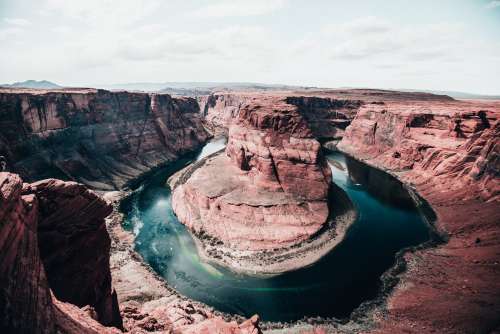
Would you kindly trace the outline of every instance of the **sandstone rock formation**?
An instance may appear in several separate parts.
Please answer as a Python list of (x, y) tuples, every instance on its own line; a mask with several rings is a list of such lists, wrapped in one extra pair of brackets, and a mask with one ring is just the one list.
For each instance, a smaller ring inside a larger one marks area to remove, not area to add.
[(383, 106), (369, 105), (361, 110), (348, 128), (339, 148), (357, 158), (391, 173), (418, 191), (433, 208), (437, 216), (437, 227), (447, 242), (435, 248), (420, 249), (406, 254), (404, 258), (407, 269), (401, 276), (402, 283), (398, 285), (388, 298), (386, 316), (379, 318), (376, 333), (401, 332), (435, 332), (445, 333), (468, 332), (488, 332), (497, 327), (500, 308), (499, 260), (500, 248), (498, 223), (500, 219), (499, 203), (500, 199), (500, 143), (499, 128), (500, 102), (451, 101), (386, 101)]
[(103, 324), (121, 327), (121, 321), (116, 294), (111, 287), (111, 276), (109, 265), (110, 239), (106, 229), (104, 218), (111, 213), (112, 207), (97, 195), (81, 184), (53, 179), (47, 179), (30, 184), (25, 190), (36, 195), (39, 205), (38, 239), (41, 256), (50, 285), (54, 294), (60, 301), (72, 303), (80, 307), (87, 305), (94, 307), (97, 314), (97, 319)]
[(41, 181), (35, 184), (24, 184), (18, 175), (7, 173), (0, 173), (0, 218), (2, 223), (0, 227), (0, 268), (2, 272), (0, 284), (1, 314), (0, 327), (5, 332), (34, 333), (53, 333), (60, 327), (58, 321), (67, 316), (59, 315), (66, 308), (62, 302), (58, 308), (55, 303), (56, 298), (81, 306), (90, 305), (95, 311), (95, 319), (106, 325), (121, 327), (121, 319), (116, 298), (111, 289), (111, 277), (109, 267), (109, 246), (110, 242), (104, 223), (104, 218), (110, 211), (110, 206), (95, 194), (79, 184), (54, 180)]
[(198, 97), (198, 102), (207, 124), (216, 132), (221, 132), (227, 134), (230, 126), (233, 120), (237, 120), (240, 110), (249, 103), (260, 103), (271, 97), (280, 98), (284, 99), (287, 103), (296, 106), (297, 110), (308, 123), (311, 130), (316, 138), (321, 141), (326, 140), (340, 140), (343, 135), (343, 131), (354, 117), (357, 111), (363, 103), (361, 100), (354, 98), (345, 99), (343, 95), (335, 96), (321, 92), (313, 95), (303, 92), (272, 92), (267, 93), (257, 92), (237, 92), (233, 93), (217, 93), (206, 96)]
[(34, 332), (39, 333), (53, 333), (55, 329), (55, 322), (54, 313), (51, 307), (52, 300), (47, 279), (39, 253), (37, 233), (38, 217), (38, 201), (33, 194), (22, 195), (23, 184), (21, 178), (15, 175), (6, 173), (0, 173), (0, 295), (0, 328), (2, 332), (11, 333), (17, 332), (22, 333)]
[(498, 180), (500, 170), (498, 137), (499, 133), (498, 114), (498, 107), (494, 106), (491, 110), (478, 110), (466, 105), (454, 104), (435, 105), (424, 104), (417, 108), (395, 103), (382, 106), (371, 105), (361, 110), (347, 130), (339, 148), (344, 151), (393, 172), (402, 173), (405, 180), (417, 184), (432, 180), (433, 184), (445, 183), (450, 187), (460, 188), (472, 184), (478, 185), (481, 190), (481, 196), (486, 200), (499, 200), (500, 186)]
[(171, 161), (188, 152), (196, 150), (209, 137), (203, 126), (196, 100), (189, 98), (173, 98), (165, 94), (150, 94), (86, 89), (68, 90), (53, 91), (0, 90), (0, 155), (5, 157), (8, 170), (19, 173), (25, 180), (32, 181), (52, 177), (84, 183), (95, 189), (110, 190), (123, 188), (129, 181), (135, 179), (154, 168)]
[(287, 103), (279, 98), (270, 98), (244, 106), (239, 112), (238, 119), (230, 125), (228, 143), (225, 153), (210, 157), (195, 170), (190, 172), (190, 178), (174, 190), (172, 199), (173, 207), (180, 221), (199, 234), (202, 233), (221, 241), (235, 249), (244, 250), (263, 250), (291, 246), (309, 238), (320, 230), (327, 220), (329, 212), (328, 203), (328, 195), (331, 179), (330, 171), (321, 153), (319, 142), (315, 140), (307, 123), (294, 106)]
[(363, 100), (351, 99), (342, 99), (326, 97), (306, 96), (290, 96), (286, 98), (287, 103), (297, 106), (300, 113), (305, 119), (311, 129), (314, 136), (320, 141), (331, 140), (338, 140), (342, 139), (345, 128), (349, 125), (359, 109), (363, 104)]
[(226, 134), (232, 121), (237, 118), (241, 107), (249, 103), (253, 100), (259, 99), (253, 94), (224, 94), (212, 94), (198, 97), (197, 99), (203, 116), (212, 129)]
[(259, 334), (258, 323), (260, 319), (256, 315), (251, 318), (247, 320), (239, 325), (235, 322), (226, 322), (219, 318), (214, 318), (208, 319), (196, 325), (189, 326), (184, 329), (180, 329), (178, 330), (184, 334), (196, 334), (207, 333), (230, 334)]

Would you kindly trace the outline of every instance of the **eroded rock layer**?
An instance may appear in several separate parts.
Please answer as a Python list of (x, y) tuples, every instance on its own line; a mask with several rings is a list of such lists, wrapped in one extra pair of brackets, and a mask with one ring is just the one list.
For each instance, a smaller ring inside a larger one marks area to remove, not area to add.
[(360, 111), (346, 132), (339, 148), (348, 153), (392, 172), (401, 173), (404, 179), (415, 184), (425, 183), (432, 179), (433, 184), (446, 183), (449, 188), (461, 188), (472, 184), (478, 189), (483, 200), (499, 200), (500, 192), (499, 178), (500, 174), (500, 151), (499, 140), (498, 107), (494, 106), (489, 110), (476, 109), (466, 105), (422, 105), (418, 108), (397, 104), (391, 104), (383, 106), (372, 105)]
[(498, 313), (500, 309), (499, 259), (500, 249), (499, 207), (500, 197), (500, 102), (450, 101), (414, 102), (392, 101), (379, 105), (370, 105), (359, 113), (348, 128), (339, 148), (355, 157), (396, 175), (403, 181), (413, 187), (428, 201), (437, 215), (437, 227), (447, 242), (438, 247), (416, 250), (405, 255), (406, 270), (401, 276), (402, 283), (398, 285), (387, 300), (387, 313), (383, 318), (379, 318), (376, 333), (401, 332), (433, 332), (448, 333), (489, 332), (498, 327)]
[(110, 239), (106, 229), (104, 218), (111, 213), (112, 207), (92, 191), (88, 190), (84, 185), (73, 182), (65, 182), (54, 179), (47, 179), (30, 184), (26, 190), (36, 195), (39, 205), (38, 237), (40, 252), (52, 291), (59, 300), (72, 303), (80, 307), (87, 305), (94, 307), (101, 323), (121, 327), (121, 322), (116, 294), (111, 287), (111, 275), (109, 267), (110, 245)]
[[(92, 308), (94, 316), (87, 321), (91, 327), (101, 328), (103, 326), (93, 320), (109, 326), (121, 327), (121, 319), (115, 294), (112, 293), (109, 265), (109, 251), (110, 241), (104, 223), (104, 217), (110, 213), (110, 206), (95, 194), (79, 184), (54, 180), (48, 180), (31, 184), (23, 183), (18, 174), (0, 173), (0, 269), (2, 273), (0, 280), (0, 305), (2, 317), (0, 321), (1, 332), (12, 333), (53, 333), (60, 328), (60, 321), (66, 321), (80, 311), (66, 313), (66, 304), (60, 303), (56, 306), (56, 298), (81, 307), (88, 305)], [(85, 326), (74, 324), (75, 332), (86, 332)]]
[(80, 90), (40, 91), (0, 91), (0, 154), (6, 161), (8, 170), (17, 172), (25, 179), (29, 181), (52, 177), (84, 183), (95, 189), (112, 190), (121, 188), (129, 181), (138, 177), (156, 167), (174, 160), (184, 153), (195, 150), (209, 137), (203, 126), (196, 100), (188, 98), (173, 98), (165, 94), (152, 94), (125, 92), (111, 92), (103, 90), (81, 89)]
[(38, 201), (34, 195), (22, 195), (23, 182), (17, 175), (0, 172), (0, 316), (0, 328), (2, 332), (9, 333), (53, 333), (55, 329), (54, 313), (51, 307), (52, 300), (47, 279), (39, 253), (37, 234), (38, 222)]
[(267, 98), (242, 107), (238, 115), (237, 121), (233, 121), (230, 127), (227, 147), (224, 153), (208, 158), (201, 167), (195, 170), (187, 181), (174, 190), (172, 203), (179, 220), (198, 233), (205, 233), (237, 249), (244, 250), (262, 250), (289, 246), (307, 239), (319, 231), (327, 220), (329, 211), (327, 198), (331, 177), (330, 171), (321, 153), (319, 142), (314, 138), (308, 125), (295, 106), (288, 104), (281, 98)]
[(240, 110), (247, 105), (253, 103), (260, 103), (270, 98), (283, 98), (288, 104), (296, 106), (298, 111), (307, 122), (313, 134), (317, 139), (322, 141), (331, 140), (340, 140), (343, 135), (344, 129), (348, 126), (363, 103), (360, 96), (346, 96), (350, 99), (346, 99), (342, 94), (338, 95), (326, 94), (320, 91), (316, 94), (302, 91), (297, 92), (274, 92), (264, 93), (260, 92), (216, 93), (210, 95), (198, 97), (198, 102), (203, 115), (208, 126), (210, 126), (214, 132), (228, 133), (229, 128), (233, 121), (237, 120)]

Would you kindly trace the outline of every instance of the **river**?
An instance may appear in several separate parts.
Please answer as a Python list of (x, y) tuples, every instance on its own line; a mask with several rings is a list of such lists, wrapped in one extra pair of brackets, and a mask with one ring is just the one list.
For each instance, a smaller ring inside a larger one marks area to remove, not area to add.
[(165, 181), (168, 177), (191, 161), (195, 161), (225, 147), (225, 140), (221, 138), (208, 142), (197, 156), (181, 160), (146, 180), (135, 193), (122, 203), (121, 208), (125, 215), (123, 226), (135, 234), (135, 248), (145, 261), (173, 287), (183, 295), (212, 306), (220, 311), (248, 316), (258, 313), (264, 321), (292, 321), (308, 316), (344, 318), (363, 302), (375, 298), (381, 286), (381, 275), (394, 264), (396, 253), (403, 248), (418, 245), (430, 239), (431, 231), (421, 210), (417, 208), (405, 188), (393, 177), (339, 153), (330, 153), (326, 155), (331, 167), (333, 181), (345, 191), (357, 209), (358, 217), (347, 233), (343, 242), (319, 261), (311, 266), (270, 278), (259, 278), (237, 275), (228, 270), (201, 262), (191, 236), (184, 226), (178, 222), (171, 208), (171, 193)]

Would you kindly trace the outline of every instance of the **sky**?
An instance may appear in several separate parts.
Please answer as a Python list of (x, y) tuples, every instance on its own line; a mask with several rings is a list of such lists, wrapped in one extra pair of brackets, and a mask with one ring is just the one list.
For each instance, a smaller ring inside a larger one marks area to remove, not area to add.
[(460, 91), (482, 94), (500, 94), (500, 0), (344, 0), (78, 0), (0, 0), (0, 84), (31, 79), (52, 81), (66, 86), (86, 86), (138, 82), (254, 82), (326, 87), (358, 87), (420, 89)]

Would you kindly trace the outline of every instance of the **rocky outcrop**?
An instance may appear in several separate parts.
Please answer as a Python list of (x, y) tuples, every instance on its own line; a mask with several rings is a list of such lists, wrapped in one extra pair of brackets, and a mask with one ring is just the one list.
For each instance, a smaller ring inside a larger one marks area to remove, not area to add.
[(261, 333), (258, 327), (259, 317), (255, 315), (251, 318), (238, 325), (236, 322), (226, 322), (219, 318), (211, 318), (203, 321), (198, 324), (189, 326), (185, 328), (180, 328), (178, 332), (184, 334), (212, 333), (227, 334), (257, 334)]
[(180, 221), (197, 233), (204, 233), (229, 245), (234, 249), (247, 250), (260, 250), (287, 247), (307, 239), (319, 231), (328, 218), (328, 203), (327, 199), (331, 177), (330, 171), (320, 151), (320, 145), (313, 137), (310, 129), (295, 107), (286, 103), (280, 99), (270, 99), (256, 104), (250, 104), (239, 110), (238, 121), (231, 124), (226, 152), (212, 157), (205, 161), (203, 166), (197, 169), (186, 182), (175, 189), (172, 198), (173, 207)]
[(110, 190), (123, 188), (129, 181), (135, 179), (154, 168), (176, 159), (181, 155), (197, 149), (209, 136), (204, 129), (196, 100), (189, 98), (173, 98), (165, 94), (153, 94), (122, 92), (111, 92), (103, 90), (81, 89), (76, 90), (42, 91), (0, 91), (0, 154), (6, 161), (7, 169), (19, 173), (27, 182), (51, 177), (83, 183), (95, 189)]
[(257, 188), (273, 191), (279, 191), (307, 201), (325, 201), (327, 196), (331, 177), (331, 173), (321, 153), (319, 142), (315, 139), (307, 121), (301, 115), (295, 107), (279, 100), (275, 101), (265, 101), (269, 104), (249, 104), (240, 112), (238, 120), (230, 127), (226, 153), (234, 165), (241, 170), (246, 172), (251, 181)]
[(500, 219), (499, 203), (500, 199), (500, 141), (499, 130), (500, 102), (423, 102), (403, 103), (394, 101), (385, 103), (383, 107), (371, 105), (359, 112), (347, 131), (338, 148), (357, 158), (391, 173), (416, 190), (433, 208), (437, 216), (437, 227), (447, 241), (438, 247), (418, 249), (404, 255), (406, 271), (399, 276), (400, 282), (388, 298), (384, 317), (377, 317), (377, 328), (374, 333), (404, 332), (433, 332), (448, 333), (489, 332), (498, 327), (498, 313), (500, 309), (499, 260), (500, 248), (498, 223)]
[(30, 184), (26, 190), (36, 195), (39, 205), (38, 239), (41, 256), (52, 290), (57, 299), (74, 304), (80, 307), (91, 305), (96, 311), (98, 320), (103, 324), (121, 327), (121, 321), (116, 294), (111, 287), (111, 275), (109, 267), (110, 238), (107, 232), (104, 218), (111, 213), (112, 207), (97, 195), (81, 184), (53, 179), (49, 179)]
[(256, 97), (251, 94), (219, 94), (213, 94), (197, 97), (201, 112), (207, 124), (212, 128), (214, 132), (219, 132), (227, 134), (227, 132), (232, 121), (237, 118), (241, 107), (255, 99)]
[(334, 96), (320, 92), (317, 96), (303, 94), (306, 92), (277, 92), (264, 94), (260, 92), (247, 93), (243, 92), (233, 93), (217, 93), (206, 96), (202, 96), (198, 97), (198, 103), (208, 125), (216, 132), (227, 133), (232, 122), (238, 119), (240, 111), (245, 105), (253, 103), (260, 103), (271, 97), (282, 98), (289, 104), (297, 107), (297, 110), (307, 122), (314, 136), (320, 141), (329, 140), (338, 140), (342, 138), (344, 130), (348, 126), (363, 102), (358, 99), (345, 99), (342, 95)]
[(37, 233), (38, 223), (38, 201), (33, 194), (22, 195), (23, 184), (21, 178), (15, 174), (0, 173), (0, 293), (0, 330), (5, 333), (54, 333), (56, 326), (55, 316), (52, 307), (52, 300), (48, 282), (39, 253)]
[[(110, 206), (95, 194), (79, 184), (54, 180), (46, 180), (31, 184), (23, 183), (18, 175), (7, 173), (0, 173), (0, 218), (2, 223), (0, 227), (0, 258), (2, 274), (0, 283), (1, 315), (0, 326), (4, 332), (33, 333), (54, 333), (59, 326), (61, 309), (65, 309), (64, 302), (60, 308), (55, 307), (56, 298), (81, 307), (88, 305), (93, 309), (95, 319), (102, 324), (121, 327), (121, 320), (115, 295), (111, 288), (111, 277), (109, 267), (109, 251), (110, 241), (104, 223), (104, 217), (110, 213)], [(103, 327), (96, 322), (95, 326)]]
[(455, 105), (442, 106), (438, 109), (430, 104), (427, 109), (420, 111), (416, 108), (406, 108), (397, 103), (383, 106), (372, 106), (362, 109), (348, 128), (339, 146), (341, 150), (392, 172), (401, 173), (404, 179), (415, 184), (425, 183), (432, 179), (433, 184), (445, 183), (450, 187), (460, 188), (473, 184), (481, 189), (480, 194), (484, 200), (498, 200), (500, 192), (498, 178), (500, 174), (500, 149), (498, 141), (499, 126), (498, 121), (499, 110), (495, 107), (491, 110), (460, 109)]
[(360, 100), (341, 99), (324, 97), (309, 96), (292, 96), (286, 98), (287, 103), (297, 106), (300, 113), (305, 119), (311, 129), (314, 136), (320, 141), (331, 140), (338, 140), (343, 137), (345, 128), (349, 125), (359, 109), (364, 103)]
[(145, 334), (151, 332), (186, 334), (211, 333), (232, 334), (261, 334), (259, 327), (259, 318), (255, 315), (249, 319), (242, 321), (239, 325), (235, 320), (229, 321), (225, 320), (221, 317), (213, 314), (204, 308), (187, 301), (179, 301), (167, 300), (177, 298), (165, 295), (162, 299), (153, 301), (147, 301), (142, 306), (137, 302), (125, 302), (126, 306), (122, 309), (128, 331), (139, 334)]

